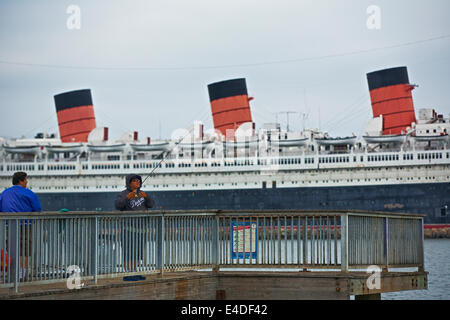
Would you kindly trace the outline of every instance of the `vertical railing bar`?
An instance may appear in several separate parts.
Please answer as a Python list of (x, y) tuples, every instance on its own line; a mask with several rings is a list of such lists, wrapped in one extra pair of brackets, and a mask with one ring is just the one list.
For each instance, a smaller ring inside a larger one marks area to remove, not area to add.
[(189, 240), (189, 251), (188, 249), (189, 255), (189, 265), (192, 266), (193, 262), (193, 226), (192, 221), (193, 217), (191, 215), (188, 219), (189, 229), (188, 227), (189, 232), (188, 236)]
[(320, 265), (322, 262), (322, 246), (323, 242), (322, 235), (322, 216), (319, 216), (318, 227), (318, 233), (317, 252), (317, 263)]
[(195, 265), (198, 266), (200, 262), (200, 245), (199, 241), (200, 235), (200, 220), (198, 216), (196, 216), (194, 220), (195, 220), (195, 226), (196, 230), (195, 235), (195, 246), (196, 248)]
[(43, 270), (43, 260), (44, 252), (43, 254), (44, 248), (44, 238), (45, 240), (43, 229), (43, 225), (44, 219), (41, 219), (39, 222), (39, 280), (42, 280)]
[(25, 271), (23, 270), (25, 259), (25, 253), (24, 253), (26, 240), (25, 237), (25, 219), (18, 219), (21, 236), (19, 236), (19, 252), (18, 250), (19, 256), (19, 282), (24, 282), (24, 281), (23, 277), (20, 277), (20, 271)]
[(137, 272), (138, 256), (139, 256), (138, 252), (138, 248), (137, 244), (138, 240), (138, 228), (137, 223), (138, 217), (132, 217), (132, 226), (133, 224), (132, 232), (133, 238), (132, 242), (133, 254), (133, 265), (132, 263), (133, 268), (133, 272)]
[(331, 238), (330, 221), (330, 217), (328, 214), (327, 219), (327, 253), (328, 257), (327, 261), (327, 265), (331, 265)]
[(219, 217), (219, 218), (222, 222), (222, 237), (221, 241), (222, 255), (222, 259), (220, 263), (223, 264), (229, 264), (229, 261), (227, 253), (229, 252), (231, 252), (227, 250), (229, 242), (228, 238), (226, 235), (226, 218), (224, 217)]
[(308, 235), (308, 218), (305, 214), (303, 226), (303, 265), (307, 265), (308, 263), (307, 247)]
[(311, 251), (312, 255), (312, 265), (315, 265), (316, 263), (316, 243), (315, 233), (315, 229), (316, 223), (314, 215), (312, 218), (312, 247)]
[(165, 236), (166, 234), (165, 245), (166, 250), (165, 257), (166, 257), (165, 262), (165, 267), (166, 269), (170, 269), (172, 268), (171, 257), (172, 252), (171, 248), (172, 242), (171, 243), (172, 229), (172, 224), (173, 220), (171, 216), (167, 216), (165, 220)]
[(134, 217), (130, 217), (129, 219), (130, 233), (129, 231), (130, 241), (130, 259), (129, 257), (130, 263), (130, 272), (134, 272), (135, 270), (135, 259), (136, 261), (135, 246), (135, 219)]
[(174, 268), (178, 268), (177, 256), (178, 252), (177, 248), (177, 239), (178, 221), (178, 217), (173, 217), (173, 226), (174, 224), (173, 237), (174, 241), (173, 246), (173, 260)]
[(267, 264), (275, 264), (275, 256), (276, 252), (275, 247), (275, 222), (272, 215), (269, 218), (268, 224), (269, 223), (267, 234), (267, 242), (266, 246), (267, 258)]
[(186, 215), (183, 220), (183, 244), (184, 248), (183, 251), (183, 261), (186, 266), (190, 265), (189, 264), (188, 261), (188, 257), (187, 253), (189, 249), (188, 242), (188, 218)]
[(337, 217), (338, 216), (334, 215), (334, 255), (335, 263), (336, 267), (338, 264), (338, 242), (339, 244), (338, 237), (338, 233)]
[(177, 256), (176, 254), (177, 260), (177, 265), (181, 267), (182, 267), (183, 263), (182, 264), (182, 259), (181, 255), (182, 251), (182, 230), (183, 216), (182, 218), (181, 216), (177, 218), (177, 227), (176, 231), (177, 239)]
[(348, 272), (348, 215), (349, 214), (345, 213), (341, 215), (341, 271), (344, 272)]
[(263, 221), (262, 226), (263, 224), (263, 243), (262, 241), (263, 247), (261, 256), (261, 260), (263, 265), (268, 264), (268, 252), (266, 252), (267, 246), (266, 232), (267, 228), (267, 221), (265, 216), (261, 218), (263, 219)]
[[(6, 269), (7, 271), (6, 264), (6, 253), (9, 252), (6, 247), (6, 224), (5, 220), (1, 219), (0, 221), (1, 231), (1, 235), (0, 239), (2, 246), (1, 244), (1, 249), (3, 249), (0, 265), (3, 266), (2, 270), (2, 282), (6, 284)], [(8, 260), (8, 264), (9, 266), (9, 262)]]
[(290, 242), (291, 248), (291, 264), (294, 264), (294, 216), (291, 216), (291, 244)]
[(170, 217), (170, 222), (171, 220), (170, 227), (170, 231), (169, 229), (170, 235), (169, 239), (170, 247), (170, 265), (173, 270), (176, 266), (175, 265), (174, 257), (175, 249), (175, 218), (177, 217)]
[(227, 252), (231, 252), (227, 250), (227, 243), (228, 245), (230, 241), (229, 241), (227, 236), (226, 235), (226, 217), (219, 217), (219, 223), (221, 220), (222, 224), (222, 231), (221, 246), (222, 250), (221, 255), (221, 259), (220, 264), (229, 264), (229, 262)]
[(143, 253), (142, 251), (143, 257), (142, 256), (143, 263), (142, 270), (144, 271), (148, 271), (149, 262), (147, 258), (149, 253), (149, 246), (147, 245), (149, 241), (149, 228), (150, 224), (149, 223), (149, 217), (147, 216), (142, 218), (143, 228), (143, 241), (142, 245), (143, 249)]
[(47, 218), (42, 219), (42, 234), (43, 238), (42, 245), (42, 264), (41, 262), (42, 268), (42, 275), (41, 279), (43, 280), (47, 280), (47, 267), (48, 269), (47, 256), (48, 236), (47, 227)]
[(63, 264), (63, 220), (64, 218), (58, 218), (58, 223), (57, 221), (58, 227), (58, 266), (59, 270), (58, 277), (60, 279), (64, 279), (63, 272), (64, 269)]
[(76, 222), (76, 218), (73, 218), (72, 221), (72, 239), (71, 243), (72, 255), (73, 253), (72, 258), (71, 265), (76, 265)]
[[(63, 279), (67, 278), (67, 247), (66, 249), (67, 243), (66, 239), (67, 235), (67, 221), (66, 223), (67, 218), (63, 217), (60, 221), (61, 229), (61, 278)], [(37, 240), (39, 244), (40, 240), (41, 235), (39, 234)]]
[(199, 231), (198, 243), (199, 247), (199, 254), (198, 265), (202, 265), (203, 264), (204, 252), (204, 218), (205, 217), (202, 216), (198, 217)]
[(200, 216), (199, 219), (200, 226), (199, 239), (199, 246), (200, 250), (199, 261), (199, 265), (200, 265), (204, 264), (205, 248), (205, 218), (204, 216)]
[(140, 234), (140, 240), (139, 242), (140, 246), (139, 269), (140, 271), (144, 271), (145, 267), (145, 244), (146, 230), (146, 226), (145, 221), (146, 217), (142, 216), (140, 218), (139, 216), (140, 231), (139, 236)]
[(27, 227), (28, 235), (28, 239), (27, 243), (28, 247), (27, 254), (27, 280), (30, 281), (32, 280), (32, 270), (31, 266), (32, 260), (31, 262), (29, 261), (33, 259), (31, 258), (33, 257), (31, 252), (32, 248), (33, 241), (31, 237), (32, 233), (31, 234), (32, 224), (32, 219), (28, 219), (28, 229)]
[(109, 239), (111, 230), (110, 229), (110, 225), (111, 217), (105, 216), (103, 219), (103, 227), (104, 225), (103, 235), (102, 240), (103, 238), (104, 258), (104, 262), (103, 273), (106, 274), (110, 274), (110, 243)]
[(114, 275), (115, 271), (115, 261), (116, 261), (115, 257), (115, 253), (117, 248), (115, 244), (115, 235), (116, 231), (114, 227), (115, 223), (115, 218), (111, 217), (109, 221), (109, 253), (110, 257), (109, 262), (109, 273)]
[(106, 274), (107, 263), (106, 262), (106, 229), (105, 231), (106, 225), (106, 221), (105, 217), (101, 217), (99, 220), (99, 230), (98, 245), (100, 252), (100, 258), (99, 269), (98, 273), (101, 274)]
[(130, 241), (130, 229), (129, 224), (130, 226), (130, 221), (129, 217), (123, 217), (123, 229), (124, 243), (123, 247), (124, 255), (124, 270), (125, 272), (129, 272), (130, 262), (131, 259), (130, 254), (130, 250), (131, 246)]
[(285, 266), (287, 263), (287, 246), (288, 248), (287, 239), (287, 215), (285, 215), (284, 218), (284, 244), (285, 242), (284, 251), (284, 258)]
[(281, 227), (280, 216), (277, 216), (277, 238), (278, 256), (278, 260), (277, 264), (280, 265), (281, 265)]
[[(255, 244), (256, 244), (255, 249), (255, 264), (258, 265), (259, 263), (259, 257), (261, 250), (261, 245), (259, 242), (259, 236), (260, 238), (259, 231), (259, 218), (260, 217), (256, 216), (256, 221)], [(252, 260), (253, 262), (253, 259)]]
[(78, 242), (79, 250), (79, 263), (77, 264), (79, 268), (81, 277), (83, 270), (83, 265), (84, 253), (83, 255), (85, 248), (83, 239), (84, 231), (83, 233), (84, 222), (84, 218), (79, 218), (78, 222), (79, 228), (79, 244)]

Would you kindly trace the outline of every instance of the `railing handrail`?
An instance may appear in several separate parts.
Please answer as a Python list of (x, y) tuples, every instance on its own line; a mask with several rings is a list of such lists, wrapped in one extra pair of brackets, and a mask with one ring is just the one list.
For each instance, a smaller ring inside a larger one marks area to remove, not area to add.
[(157, 210), (135, 211), (74, 211), (64, 212), (54, 211), (32, 212), (7, 212), (9, 213), (0, 212), (0, 219), (7, 218), (12, 218), (57, 217), (69, 217), (78, 216), (89, 217), (126, 216), (128, 217), (146, 215), (157, 216), (164, 216), (179, 215), (183, 216), (192, 215), (206, 215), (229, 216), (237, 215), (242, 216), (255, 216), (285, 215), (287, 214), (291, 215), (326, 216), (342, 216), (343, 214), (372, 216), (377, 217), (419, 218), (424, 218), (427, 214), (415, 213), (389, 212), (379, 211), (355, 210), (327, 210), (285, 209), (265, 209), (257, 210), (253, 209), (249, 210), (239, 209), (235, 210), (207, 209), (201, 209), (197, 210)]

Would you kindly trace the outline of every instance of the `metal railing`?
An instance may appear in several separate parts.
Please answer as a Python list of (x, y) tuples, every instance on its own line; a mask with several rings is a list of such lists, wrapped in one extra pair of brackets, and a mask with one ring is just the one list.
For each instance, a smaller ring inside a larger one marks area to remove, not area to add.
[(0, 287), (13, 287), (17, 290), (19, 284), (52, 282), (65, 280), (75, 273), (82, 279), (94, 279), (134, 274), (158, 273), (212, 267), (215, 271), (219, 268), (286, 268), (336, 269), (344, 271), (376, 265), (381, 268), (416, 267), (423, 271), (423, 215), (354, 211), (335, 211), (331, 212), (290, 210), (260, 211), (217, 211), (94, 212), (54, 213), (5, 213), (0, 215)]

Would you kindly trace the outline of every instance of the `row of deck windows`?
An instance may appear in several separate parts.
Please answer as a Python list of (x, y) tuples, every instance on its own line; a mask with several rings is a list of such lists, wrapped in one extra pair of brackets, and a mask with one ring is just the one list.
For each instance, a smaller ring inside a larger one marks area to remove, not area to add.
[[(381, 161), (390, 161), (399, 160), (399, 156), (398, 154), (396, 155), (369, 155), (368, 158), (368, 162)], [(403, 160), (405, 160), (405, 156), (407, 155), (403, 155)]]
[[(442, 159), (442, 153), (419, 153), (418, 155), (418, 159), (422, 160), (423, 159)], [(447, 158), (449, 158), (449, 153), (447, 153)]]
[(320, 157), (319, 159), (319, 163), (347, 163), (349, 162), (349, 158), (348, 156), (346, 157)]
[[(257, 161), (257, 165), (267, 165), (271, 164), (286, 165), (301, 164), (301, 158), (285, 158), (283, 159), (273, 159), (270, 161), (263, 159)], [(433, 153), (417, 153), (417, 160), (437, 159), (450, 158), (450, 153), (435, 152)], [(367, 162), (388, 161), (399, 161), (399, 154), (393, 155), (367, 155)], [(319, 163), (350, 163), (350, 157), (346, 156), (338, 156), (334, 157), (319, 157)], [(16, 164), (14, 165), (5, 165), (6, 171), (35, 171), (35, 164)], [(76, 164), (48, 164), (48, 171), (76, 170)], [(135, 163), (131, 166), (135, 169), (146, 169), (162, 167), (162, 162), (154, 163)], [(225, 161), (224, 166), (247, 166), (254, 165), (253, 160), (235, 160), (233, 161)], [(120, 164), (92, 164), (91, 167), (94, 170), (106, 170), (115, 169), (120, 170)], [(183, 163), (176, 164), (171, 162), (164, 164), (164, 168), (187, 168), (192, 166), (192, 163)], [(305, 157), (304, 164), (314, 164), (315, 157)], [(403, 155), (403, 160), (414, 160), (414, 154), (408, 153)], [(204, 162), (202, 163), (194, 163), (194, 167), (208, 167), (208, 163)], [(46, 170), (44, 164), (39, 164), (36, 169), (40, 171)], [(222, 165), (217, 162), (212, 162), (210, 167), (219, 167)], [(89, 170), (88, 164), (82, 164), (82, 170)], [(130, 163), (122, 165), (124, 169), (130, 169)], [(364, 162), (364, 156), (360, 156), (360, 161)], [(355, 155), (352, 162), (356, 162), (357, 158)], [(4, 166), (0, 165), (0, 171), (3, 171)]]

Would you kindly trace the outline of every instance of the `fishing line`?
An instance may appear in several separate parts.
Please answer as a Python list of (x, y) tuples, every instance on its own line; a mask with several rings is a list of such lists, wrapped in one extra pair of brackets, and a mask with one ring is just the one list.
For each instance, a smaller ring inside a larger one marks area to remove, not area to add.
[[(161, 157), (159, 156), (163, 156), (162, 158), (159, 162), (152, 170), (149, 174), (147, 174), (145, 178), (142, 182), (142, 186), (146, 180), (151, 176), (152, 176), (156, 169), (160, 168), (162, 163), (167, 159), (167, 158), (184, 139), (185, 138), (193, 131), (195, 127), (192, 127), (183, 137), (176, 142), (172, 149), (171, 148), (164, 157), (163, 154), (164, 156), (165, 151), (161, 152), (158, 156), (157, 158)], [(201, 121), (205, 118), (203, 116), (200, 121)]]

